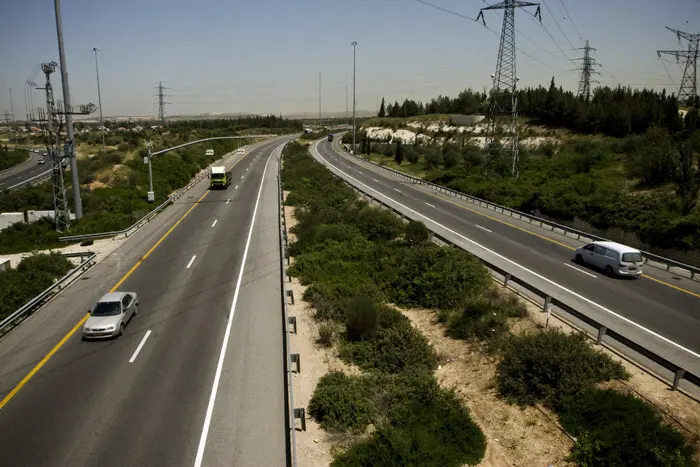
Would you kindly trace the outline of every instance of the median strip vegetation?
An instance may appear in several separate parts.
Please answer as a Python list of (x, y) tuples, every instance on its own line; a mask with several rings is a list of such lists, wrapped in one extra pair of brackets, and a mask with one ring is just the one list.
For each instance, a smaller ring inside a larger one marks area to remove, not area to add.
[[(417, 222), (404, 223), (388, 211), (370, 206), (308, 154), (305, 147), (293, 142), (285, 147), (282, 180), (287, 196), (285, 205), (293, 207), (297, 223), (289, 231), (297, 239), (289, 246), (290, 274), (306, 287), (303, 298), (313, 307), (319, 332), (318, 343), (336, 353), (339, 358), (359, 371), (331, 371), (320, 379), (307, 408), (310, 415), (325, 430), (347, 440), (334, 448), (333, 466), (390, 465), (477, 465), (486, 453), (486, 437), (471, 416), (461, 395), (440, 385), (435, 377), (442, 358), (403, 310), (409, 308), (433, 315), (447, 337), (465, 340), (496, 367), (493, 385), (500, 400), (524, 407), (533, 405), (560, 417), (561, 423), (576, 439), (568, 460), (580, 466), (693, 466), (693, 447), (678, 431), (664, 424), (651, 406), (632, 396), (601, 388), (601, 383), (629, 377), (624, 368), (605, 354), (593, 349), (584, 336), (552, 330), (511, 331), (527, 313), (523, 302), (493, 285), (489, 273), (477, 259), (459, 248), (440, 247), (430, 242), (427, 227)], [(612, 410), (618, 417), (598, 417), (601, 410)], [(617, 420), (640, 420), (637, 425), (621, 423)]]
[(23, 149), (10, 149), (5, 145), (0, 148), (0, 171), (5, 170), (20, 164), (26, 161), (29, 156), (28, 151)]

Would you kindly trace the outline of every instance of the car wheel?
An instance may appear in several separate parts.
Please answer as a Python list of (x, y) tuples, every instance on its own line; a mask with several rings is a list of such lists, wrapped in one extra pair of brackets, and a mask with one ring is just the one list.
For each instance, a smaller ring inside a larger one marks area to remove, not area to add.
[(124, 333), (124, 327), (125, 329), (124, 323), (121, 323), (119, 329), (119, 334), (117, 335), (122, 336)]
[(579, 264), (583, 264), (583, 259), (581, 255), (579, 254), (577, 254), (575, 258), (575, 262)]
[(608, 265), (609, 266), (606, 266), (604, 270), (605, 274), (609, 276), (613, 276), (613, 271), (612, 267)]

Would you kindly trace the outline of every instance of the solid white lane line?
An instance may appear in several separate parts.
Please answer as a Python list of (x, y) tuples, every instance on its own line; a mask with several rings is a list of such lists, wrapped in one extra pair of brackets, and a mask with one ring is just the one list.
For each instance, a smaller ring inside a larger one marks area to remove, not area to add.
[(476, 227), (481, 229), (487, 232), (492, 233), (492, 231), (488, 229), (477, 224), (475, 224)]
[(566, 266), (571, 268), (577, 271), (587, 275), (593, 278), (597, 278), (597, 276), (567, 263), (564, 263)]
[(148, 330), (133, 354), (129, 361), (129, 363), (133, 363), (136, 359), (139, 353), (143, 347), (146, 341), (150, 335), (152, 330)]
[(242, 281), (248, 252), (252, 236), (262, 191), (265, 180), (266, 170), (275, 148), (270, 154), (266, 162), (263, 172), (247, 238), (232, 302), (219, 358), (216, 370), (211, 393), (206, 413), (195, 461), (194, 467), (201, 467), (209, 429), (212, 417), (221, 375), (231, 331), (233, 319)]
[(218, 221), (218, 219), (214, 221), (211, 227), (214, 227)]
[(188, 263), (186, 267), (186, 269), (189, 269), (194, 261), (196, 257), (196, 255), (193, 255), (193, 256)]
[(399, 189), (395, 188), (393, 189), (399, 193), (401, 193), (401, 191)]
[(669, 344), (674, 347), (683, 351), (696, 358), (700, 358), (699, 354), (675, 342), (664, 336), (644, 327), (628, 318), (605, 307), (539, 274), (497, 253), (453, 230), (410, 208), (404, 205), (384, 194), (372, 188), (336, 167), (329, 164), (317, 149), (318, 144), (311, 146), (322, 161), (351, 180), (384, 198), (389, 199), (399, 206), (407, 210), (452, 234), (499, 258), (546, 282), (595, 307), (627, 323), (636, 328)]
[(435, 208), (435, 206), (429, 203), (425, 202), (426, 205), (430, 207)]

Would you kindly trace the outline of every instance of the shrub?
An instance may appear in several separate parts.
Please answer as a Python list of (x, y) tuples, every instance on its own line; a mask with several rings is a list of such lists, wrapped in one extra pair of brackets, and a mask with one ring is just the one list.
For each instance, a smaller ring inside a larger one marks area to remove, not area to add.
[(456, 149), (450, 149), (445, 152), (443, 161), (445, 168), (449, 169), (456, 166), (459, 162), (461, 158), (460, 152)]
[(346, 315), (346, 335), (349, 340), (355, 342), (367, 340), (373, 338), (376, 334), (378, 323), (378, 310), (370, 297), (360, 295), (350, 301)]
[(428, 242), (430, 238), (430, 232), (423, 222), (411, 220), (405, 227), (405, 237), (407, 242), (411, 245), (419, 245)]
[(635, 467), (640, 466), (657, 467), (693, 467), (693, 449), (678, 431), (662, 424), (660, 419), (650, 406), (635, 397), (618, 393), (612, 390), (595, 389), (587, 391), (568, 401), (560, 415), (561, 422), (567, 431), (577, 437), (569, 459), (582, 466), (619, 467)]
[(412, 164), (416, 164), (419, 160), (419, 156), (418, 152), (412, 147), (410, 146), (406, 146), (402, 148), (404, 154), (407, 161)]
[(393, 145), (389, 144), (383, 144), (382, 147), (382, 152), (384, 156), (389, 157), (393, 157), (394, 155), (394, 150)]
[(342, 371), (332, 371), (320, 378), (319, 382), (309, 403), (309, 413), (319, 424), (322, 428), (328, 431), (335, 430), (342, 430), (361, 431), (372, 421), (373, 409), (370, 400), (370, 394), (365, 386), (359, 378), (345, 375)]
[(366, 235), (368, 240), (392, 240), (399, 236), (403, 232), (404, 226), (401, 220), (388, 211), (383, 209), (367, 206), (359, 211), (356, 222), (357, 227)]
[(320, 323), (318, 330), (319, 332), (318, 343), (325, 347), (329, 347), (333, 344), (334, 330), (332, 324), (328, 322)]
[(442, 248), (429, 242), (423, 245), (398, 250), (384, 267), (384, 278), (388, 292), (395, 303), (405, 305), (432, 308), (452, 308), (460, 306), (470, 297), (484, 290), (490, 281), (489, 272), (472, 256), (463, 250), (451, 248)]
[(466, 464), (475, 465), (479, 463), (485, 454), (486, 442), (484, 435), (471, 419), (467, 410), (452, 393), (443, 390), (438, 392), (436, 397), (424, 402), (415, 400), (400, 405), (401, 411), (407, 416), (398, 423), (380, 427), (374, 435), (367, 441), (356, 444), (347, 451), (334, 459), (331, 465), (335, 467), (358, 466), (401, 466), (420, 465), (459, 466)]
[(375, 335), (372, 339), (357, 342), (347, 341), (340, 343), (339, 356), (344, 360), (353, 363), (366, 370), (376, 370), (389, 373), (397, 373), (410, 369), (416, 371), (425, 371), (430, 372), (437, 365), (437, 357), (425, 338), (418, 330), (414, 329), (407, 318), (397, 311), (388, 307), (381, 307), (379, 311), (378, 328)]
[(592, 388), (595, 384), (612, 379), (620, 379), (628, 377), (623, 367), (606, 355), (591, 348), (583, 334), (565, 334), (557, 330), (547, 331), (513, 337), (507, 345), (502, 359), (497, 368), (497, 381), (499, 393), (510, 400), (523, 405), (541, 401), (555, 409), (561, 406), (563, 401)]

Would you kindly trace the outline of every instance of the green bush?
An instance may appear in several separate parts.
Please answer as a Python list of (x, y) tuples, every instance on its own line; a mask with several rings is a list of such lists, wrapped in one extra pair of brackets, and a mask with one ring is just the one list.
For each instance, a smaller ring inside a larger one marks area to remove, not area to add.
[(378, 324), (378, 310), (370, 297), (359, 295), (350, 301), (346, 315), (346, 335), (348, 340), (354, 342), (368, 340), (374, 337), (376, 333)]
[(332, 345), (335, 332), (332, 324), (328, 322), (320, 323), (318, 330), (319, 332), (318, 343), (325, 347), (329, 347)]
[(26, 161), (29, 155), (28, 150), (16, 149), (14, 150), (0, 150), (0, 171), (10, 168), (14, 166), (22, 163)]
[(420, 155), (419, 154), (413, 147), (409, 146), (406, 146), (402, 148), (405, 158), (408, 162), (412, 164), (416, 164), (419, 160)]
[(628, 377), (623, 367), (606, 355), (592, 348), (583, 334), (566, 334), (557, 330), (546, 331), (512, 337), (506, 346), (503, 357), (497, 368), (497, 383), (500, 394), (510, 400), (523, 405), (541, 402), (555, 409), (559, 408), (564, 401), (594, 387), (597, 383), (613, 379), (624, 379)]
[(375, 207), (367, 206), (359, 211), (356, 222), (357, 227), (365, 234), (370, 241), (377, 240), (393, 240), (404, 232), (404, 224), (395, 216), (389, 211)]
[(583, 467), (636, 467), (640, 466), (657, 467), (690, 467), (695, 465), (692, 459), (694, 450), (679, 432), (670, 427), (663, 425), (659, 417), (650, 406), (639, 399), (610, 390), (595, 389), (587, 391), (568, 401), (560, 414), (560, 420), (565, 429), (577, 438), (569, 459)]
[(428, 242), (430, 238), (430, 231), (423, 222), (411, 220), (406, 224), (405, 229), (405, 238), (407, 242), (411, 245), (420, 245)]
[(371, 422), (374, 415), (367, 386), (358, 378), (345, 375), (342, 371), (333, 371), (321, 377), (309, 403), (309, 413), (319, 424), (326, 431), (339, 430), (361, 431)]
[(335, 467), (366, 466), (394, 466), (399, 467), (425, 465), (447, 466), (475, 465), (479, 463), (485, 454), (486, 442), (484, 435), (471, 419), (467, 410), (451, 392), (439, 391), (436, 397), (422, 403), (415, 400), (400, 405), (401, 410), (405, 415), (401, 422), (386, 426), (381, 426), (369, 440), (356, 444), (347, 451), (336, 457), (331, 465)]
[(411, 325), (409, 320), (399, 312), (389, 307), (380, 307), (378, 321), (378, 328), (373, 338), (361, 341), (345, 341), (340, 343), (339, 354), (340, 358), (346, 361), (351, 362), (363, 369), (380, 371), (388, 373), (398, 373), (410, 369), (414, 371), (432, 371), (437, 365), (437, 356), (425, 337)]
[(504, 298), (499, 294), (494, 293), (491, 297), (481, 297), (468, 301), (464, 308), (452, 314), (447, 321), (446, 334), (452, 338), (465, 339), (474, 339), (478, 341), (492, 341), (500, 338), (509, 332), (508, 323), (508, 318), (521, 317), (525, 316), (526, 312), (523, 306), (516, 297), (510, 296)]
[(36, 254), (23, 259), (16, 269), (11, 269), (0, 274), (0, 320), (4, 318), (25, 304), (31, 299), (50, 286), (54, 281), (67, 273), (73, 266), (69, 260), (58, 254)]
[(47, 248), (54, 248), (66, 245), (59, 242), (58, 238), (61, 234), (56, 231), (54, 222), (51, 219), (43, 218), (38, 221), (30, 223), (16, 223), (5, 229), (0, 232), (0, 253), (7, 254), (30, 251)]

